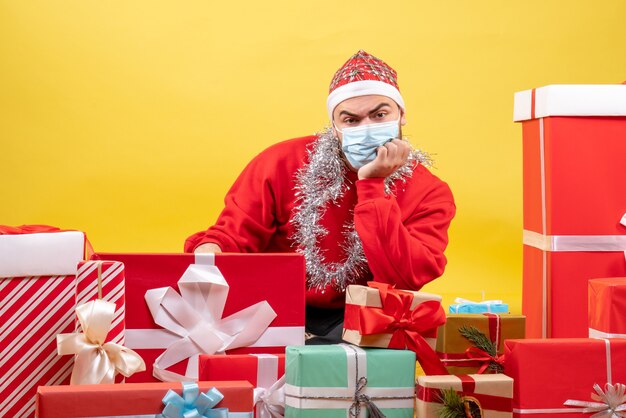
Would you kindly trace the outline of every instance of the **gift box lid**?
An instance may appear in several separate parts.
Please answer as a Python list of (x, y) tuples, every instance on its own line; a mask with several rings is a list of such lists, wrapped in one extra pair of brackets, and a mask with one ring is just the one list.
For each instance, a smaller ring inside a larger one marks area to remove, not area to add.
[(78, 231), (56, 231), (52, 232), (11, 234), (0, 234), (0, 277), (50, 276), (63, 275), (75, 275), (78, 262), (84, 259), (85, 251), (85, 233)]
[(514, 100), (514, 121), (517, 122), (551, 116), (626, 116), (626, 84), (588, 85), (567, 85), (550, 85), (515, 93)]

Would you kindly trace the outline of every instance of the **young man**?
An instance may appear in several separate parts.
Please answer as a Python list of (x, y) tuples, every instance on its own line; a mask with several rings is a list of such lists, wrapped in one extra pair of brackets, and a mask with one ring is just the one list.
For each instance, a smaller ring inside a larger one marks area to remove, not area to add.
[(341, 335), (345, 289), (351, 283), (363, 284), (369, 280), (390, 283), (401, 289), (417, 290), (442, 274), (446, 263), (444, 252), (448, 241), (447, 230), (455, 212), (453, 197), (448, 186), (428, 171), (428, 155), (412, 148), (402, 137), (401, 127), (406, 123), (405, 106), (397, 84), (396, 72), (382, 61), (360, 50), (338, 70), (331, 83), (327, 106), (332, 126), (315, 135), (285, 141), (272, 146), (253, 159), (240, 175), (225, 198), (225, 207), (215, 225), (188, 238), (184, 247), (187, 252), (299, 252), (305, 255), (307, 275), (307, 332), (315, 337), (309, 343), (338, 342)]

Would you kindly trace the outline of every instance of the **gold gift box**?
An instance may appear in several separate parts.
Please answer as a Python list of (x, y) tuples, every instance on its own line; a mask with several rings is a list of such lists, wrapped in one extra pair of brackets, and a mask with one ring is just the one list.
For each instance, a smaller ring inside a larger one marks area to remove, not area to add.
[(512, 416), (513, 379), (503, 374), (495, 374), (491, 375), (472, 375), (466, 376), (474, 381), (474, 389), (469, 393), (463, 393), (463, 384), (459, 377), (450, 375), (428, 376), (418, 376), (416, 391), (416, 417), (421, 418), (438, 418), (444, 405), (440, 397), (436, 395), (429, 398), (428, 390), (439, 389), (453, 389), (468, 400), (481, 408), (483, 418), (508, 418)]
[[(458, 330), (463, 326), (470, 326), (474, 327), (491, 339), (489, 323), (489, 316), (482, 314), (448, 314), (446, 324), (439, 327), (437, 337), (436, 350), (439, 356), (444, 360), (446, 355), (463, 355), (467, 349), (473, 346), (470, 341), (463, 336)], [(521, 339), (525, 338), (525, 315), (497, 314), (500, 318), (500, 334), (498, 350), (498, 354), (503, 354), (504, 350), (504, 339)], [(454, 366), (454, 361), (443, 362), (451, 374), (472, 374), (478, 371), (480, 365), (477, 361), (475, 366)]]

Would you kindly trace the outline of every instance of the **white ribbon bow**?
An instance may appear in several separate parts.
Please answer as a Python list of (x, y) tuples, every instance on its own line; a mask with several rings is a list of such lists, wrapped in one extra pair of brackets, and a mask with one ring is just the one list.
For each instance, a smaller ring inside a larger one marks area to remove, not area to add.
[(614, 385), (607, 383), (603, 391), (599, 384), (592, 386), (596, 393), (591, 393), (591, 398), (596, 402), (573, 400), (567, 400), (563, 405), (570, 406), (577, 406), (585, 408), (574, 412), (587, 413), (596, 412), (590, 418), (621, 418), (626, 417), (626, 385), (619, 383)]
[(283, 418), (285, 411), (285, 395), (284, 391), (285, 381), (285, 376), (283, 376), (274, 383), (271, 387), (267, 388), (258, 387), (254, 389), (254, 403), (256, 407), (256, 418)]
[(114, 303), (98, 300), (93, 300), (77, 307), (76, 312), (84, 333), (57, 334), (57, 349), (59, 355), (76, 354), (70, 385), (89, 384), (114, 383), (116, 374), (120, 373), (127, 378), (136, 372), (145, 370), (145, 363), (137, 353), (121, 345), (110, 342), (104, 343), (107, 335), (110, 330), (116, 307)]
[(226, 350), (251, 345), (260, 337), (277, 315), (267, 301), (260, 302), (222, 319), (222, 315), (230, 287), (217, 267), (211, 265), (191, 264), (178, 282), (180, 294), (170, 287), (148, 290), (144, 296), (155, 323), (179, 337), (155, 361), (153, 368), (153, 376), (163, 381), (178, 381), (193, 380), (197, 374), (197, 361), (189, 361), (186, 376), (165, 370), (171, 366), (186, 359), (196, 359), (199, 354), (211, 354), (220, 353)]

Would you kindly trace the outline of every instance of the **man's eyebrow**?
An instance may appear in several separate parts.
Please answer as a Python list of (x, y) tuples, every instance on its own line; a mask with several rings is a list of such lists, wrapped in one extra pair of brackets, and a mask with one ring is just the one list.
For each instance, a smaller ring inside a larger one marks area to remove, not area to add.
[(358, 115), (352, 113), (345, 110), (342, 110), (339, 114), (338, 116), (347, 115), (353, 117), (358, 117)]
[(379, 104), (377, 107), (367, 113), (369, 114), (374, 113), (378, 111), (384, 107), (387, 106), (387, 107), (391, 107), (392, 106), (388, 103), (384, 103), (386, 102)]
[[(374, 113), (386, 106), (391, 107), (392, 106), (388, 103), (381, 103), (373, 109), (366, 113), (370, 114)], [(358, 115), (347, 111), (348, 110), (342, 110), (339, 114), (338, 116), (347, 115), (353, 117), (358, 117)]]

